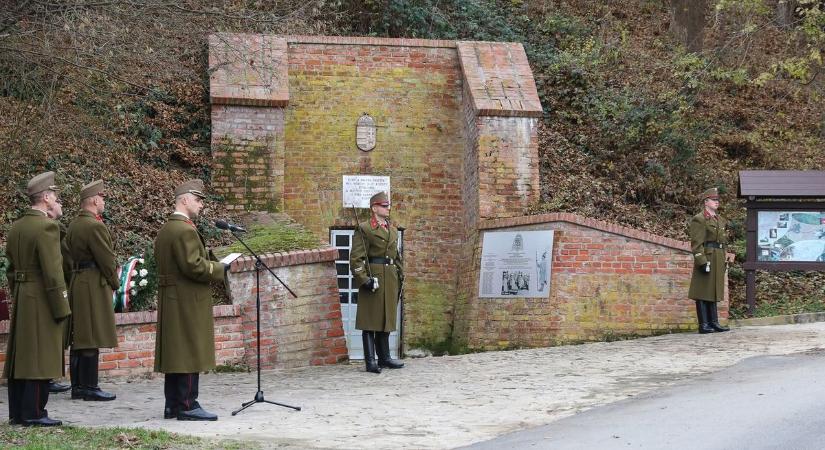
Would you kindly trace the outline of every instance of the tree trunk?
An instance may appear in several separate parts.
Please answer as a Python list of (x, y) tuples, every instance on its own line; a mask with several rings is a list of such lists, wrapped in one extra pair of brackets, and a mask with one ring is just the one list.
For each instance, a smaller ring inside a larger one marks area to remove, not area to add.
[(705, 20), (708, 4), (707, 0), (671, 0), (671, 10), (672, 16), (670, 24), (670, 31), (678, 41), (684, 45), (689, 52), (701, 52), (703, 47), (703, 43)]
[(795, 9), (797, 5), (795, 0), (779, 0), (776, 9), (776, 20), (777, 26), (784, 29), (788, 29), (792, 28), (795, 20)]

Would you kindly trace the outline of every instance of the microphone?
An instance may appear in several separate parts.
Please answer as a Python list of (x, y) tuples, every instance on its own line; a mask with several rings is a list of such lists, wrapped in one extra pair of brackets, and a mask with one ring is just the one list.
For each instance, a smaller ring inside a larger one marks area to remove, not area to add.
[(218, 229), (227, 230), (234, 232), (240, 232), (242, 233), (248, 231), (244, 228), (227, 222), (222, 220), (215, 221), (215, 225)]

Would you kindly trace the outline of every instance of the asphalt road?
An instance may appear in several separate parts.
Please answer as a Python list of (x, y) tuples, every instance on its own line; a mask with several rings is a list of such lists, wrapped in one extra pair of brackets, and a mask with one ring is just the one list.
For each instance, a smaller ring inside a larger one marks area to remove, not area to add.
[(691, 449), (825, 449), (825, 349), (787, 356), (761, 356), (750, 358), (724, 370), (699, 376), (680, 384), (601, 407), (592, 409), (545, 426), (513, 433), (467, 447), (471, 449)]

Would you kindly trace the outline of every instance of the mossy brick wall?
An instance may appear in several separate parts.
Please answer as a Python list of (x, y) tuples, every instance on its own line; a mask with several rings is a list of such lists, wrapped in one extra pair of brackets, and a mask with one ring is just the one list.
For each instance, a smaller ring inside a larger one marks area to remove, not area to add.
[[(437, 48), (297, 44), (289, 44), (290, 105), (287, 109), (285, 131), (289, 155), (285, 162), (285, 180), (284, 211), (321, 236), (327, 235), (330, 224), (338, 219), (352, 220), (352, 211), (342, 209), (341, 184), (343, 174), (389, 175), (392, 185), (393, 219), (405, 227), (405, 257), (410, 273), (406, 290), (405, 321), (405, 340), (410, 343), (438, 341), (448, 332), (463, 225), (461, 218), (461, 172), (463, 140), (461, 124), (461, 76), (455, 49)], [(355, 145), (355, 122), (365, 111), (374, 117), (377, 127), (377, 147), (369, 152), (359, 151)]]
[[(474, 231), (482, 203), (488, 218), (519, 215), (538, 198), (536, 116), (542, 112), (523, 48), (520, 44), (308, 36), (281, 37), (230, 34), (210, 37), (211, 96), (213, 100), (213, 150), (219, 181), (212, 185), (238, 209), (255, 210), (268, 203), (284, 212), (325, 240), (332, 225), (353, 224), (352, 211), (342, 209), (341, 175), (385, 175), (391, 178), (394, 221), (405, 227), (405, 252), (408, 281), (405, 291), (405, 343), (408, 347), (436, 345), (450, 338), (461, 262), (466, 260), (466, 238)], [(266, 195), (239, 185), (245, 175), (244, 141), (239, 132), (250, 134), (246, 141), (266, 137), (276, 165), (282, 160), (282, 168), (267, 169), (280, 178)], [(378, 145), (370, 152), (359, 151), (355, 143), (356, 121), (364, 112), (376, 119)], [(247, 121), (254, 110), (268, 111), (281, 108), (283, 113), (282, 123), (266, 129), (267, 121), (237, 122), (237, 112)], [(252, 49), (246, 61), (227, 48)], [(272, 90), (260, 90), (263, 80), (273, 80)], [(361, 211), (361, 220), (367, 219), (367, 211)]]
[(212, 144), (213, 166), (212, 188), (223, 195), (228, 209), (252, 211), (276, 211), (282, 209), (284, 174), (284, 112), (282, 108), (222, 105), (212, 107)]
[[(538, 347), (585, 341), (594, 341), (623, 336), (637, 336), (696, 329), (695, 304), (686, 297), (693, 265), (688, 243), (571, 214), (554, 213), (545, 215), (493, 220), (482, 223), (472, 268), (465, 271), (468, 303), (458, 305), (461, 319), (457, 325), (456, 341), (470, 349), (483, 350), (527, 347)], [(481, 253), (480, 241), (485, 231), (554, 230), (551, 290), (548, 298), (478, 298), (478, 271)], [(726, 319), (728, 315), (727, 300), (719, 305), (720, 318)]]

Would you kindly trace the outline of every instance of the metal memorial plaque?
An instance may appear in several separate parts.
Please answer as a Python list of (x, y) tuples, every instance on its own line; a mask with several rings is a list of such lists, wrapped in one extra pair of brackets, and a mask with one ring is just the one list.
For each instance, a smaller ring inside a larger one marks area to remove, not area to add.
[(370, 151), (375, 148), (376, 142), (376, 127), (374, 119), (365, 113), (357, 120), (356, 133), (356, 143), (358, 148), (363, 151)]
[(479, 281), (479, 298), (512, 298), (516, 297), (549, 298), (550, 289), (553, 237), (553, 230), (542, 231), (494, 232), (485, 232), (483, 238), (481, 263)]

